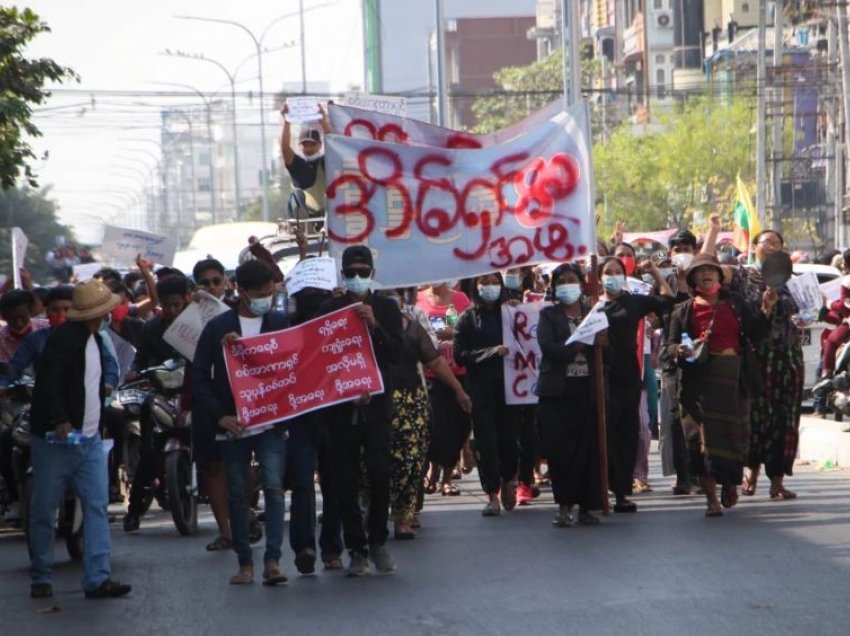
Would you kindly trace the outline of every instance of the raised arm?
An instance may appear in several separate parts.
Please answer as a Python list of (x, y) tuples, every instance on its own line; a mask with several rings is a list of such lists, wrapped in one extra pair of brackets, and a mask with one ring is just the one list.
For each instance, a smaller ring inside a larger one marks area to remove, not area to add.
[(281, 114), (283, 117), (283, 123), (280, 144), (282, 157), (286, 166), (291, 165), (294, 159), (295, 154), (291, 146), (291, 127), (289, 122), (286, 118), (286, 114), (288, 113), (288, 105), (284, 104), (281, 110)]

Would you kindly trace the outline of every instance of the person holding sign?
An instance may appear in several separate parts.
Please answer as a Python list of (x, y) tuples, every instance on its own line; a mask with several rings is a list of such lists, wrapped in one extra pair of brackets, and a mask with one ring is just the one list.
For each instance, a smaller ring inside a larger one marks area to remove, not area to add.
[(291, 214), (293, 205), (306, 209), (308, 216), (320, 216), (324, 213), (325, 177), (324, 155), (322, 153), (322, 134), (329, 134), (332, 130), (323, 106), (318, 105), (321, 116), (320, 127), (308, 122), (302, 122), (299, 134), (298, 144), (301, 155), (295, 153), (291, 145), (291, 127), (287, 115), (289, 111), (288, 105), (284, 105), (280, 112), (284, 116), (280, 145), (284, 164), (296, 189), (289, 205)]
[(640, 425), (639, 408), (643, 379), (640, 373), (637, 346), (637, 330), (647, 315), (653, 313), (660, 315), (672, 307), (673, 291), (652, 260), (645, 260), (635, 267), (634, 272), (651, 274), (660, 292), (660, 296), (653, 294), (646, 295), (630, 294), (626, 287), (627, 265), (619, 257), (604, 258), (599, 267), (604, 308), (609, 323), (608, 334), (610, 345), (605, 351), (605, 366), (609, 382), (607, 412), (609, 485), (616, 498), (614, 512), (637, 512), (637, 505), (626, 497), (632, 493), (634, 470)]
[(473, 292), (473, 306), (461, 315), (454, 336), (454, 356), (456, 363), (467, 370), (466, 385), (473, 402), (473, 427), (476, 457), (482, 487), (489, 499), (481, 514), (486, 517), (499, 516), (502, 507), (511, 511), (516, 505), (517, 476), (519, 455), (518, 439), (519, 425), (516, 409), (506, 408), (503, 357), (510, 352), (503, 342), (501, 304), (507, 301), (507, 294), (500, 272), (476, 277)]
[[(320, 308), (319, 314), (324, 315), (359, 302), (355, 310), (367, 325), (386, 392), (370, 398), (368, 392), (355, 402), (332, 407), (326, 411), (334, 470), (334, 477), (343, 527), (345, 544), (351, 558), (347, 576), (358, 577), (369, 574), (369, 560), (373, 562), (379, 573), (393, 572), (396, 566), (385, 547), (389, 509), (390, 479), (390, 425), (394, 410), (391, 366), (400, 362), (402, 349), (402, 316), (397, 302), (370, 292), (374, 270), (372, 251), (365, 244), (346, 247), (342, 255), (342, 279), (347, 293), (327, 300)], [(361, 458), (365, 465), (369, 489), (369, 505), (365, 532), (359, 492)]]
[(236, 282), (239, 293), (239, 303), (237, 307), (215, 317), (206, 324), (199, 340), (192, 369), (193, 401), (204, 406), (208, 422), (217, 426), (219, 446), (226, 470), (229, 489), (228, 507), (233, 549), (238, 558), (239, 572), (229, 580), (234, 586), (253, 583), (254, 569), (252, 551), (249, 538), (250, 518), (250, 474), (252, 452), (258, 459), (265, 503), (266, 545), (264, 557), (263, 583), (270, 586), (284, 583), (288, 580), (279, 565), (284, 529), (284, 504), (283, 475), (285, 471), (287, 428), (278, 424), (259, 432), (248, 434), (243, 421), (238, 416), (224, 358), (223, 345), (240, 338), (283, 329), (290, 325), (285, 313), (271, 311), (275, 287), (273, 271), (263, 262), (251, 259), (236, 269)]
[[(585, 281), (581, 268), (575, 263), (563, 263), (552, 272), (550, 282), (554, 303), (542, 310), (536, 331), (542, 354), (536, 392), (539, 398), (539, 420), (538, 427), (541, 449), (547, 458), (554, 499), (560, 508), (553, 523), (557, 528), (573, 525), (572, 506), (579, 505), (578, 524), (597, 525), (600, 521), (590, 512), (602, 508), (599, 479), (600, 473), (596, 425), (597, 421), (592, 347), (580, 342), (566, 343), (591, 308), (584, 293)], [(605, 341), (604, 333), (598, 333), (595, 346), (601, 346)]]

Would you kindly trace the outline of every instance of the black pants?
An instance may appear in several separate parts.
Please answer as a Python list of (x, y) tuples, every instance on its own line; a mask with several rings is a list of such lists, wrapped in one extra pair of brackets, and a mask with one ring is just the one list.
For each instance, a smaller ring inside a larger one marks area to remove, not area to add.
[(144, 512), (146, 495), (149, 487), (154, 479), (156, 471), (156, 459), (154, 449), (154, 443), (153, 418), (147, 401), (141, 407), (139, 420), (141, 437), (138, 462), (131, 487), (128, 508), (128, 514), (141, 516)]
[(522, 405), (509, 407), (518, 411), (517, 416), (519, 423), (519, 434), (518, 438), (519, 444), (518, 477), (518, 481), (531, 486), (534, 482), (534, 467), (538, 457), (538, 405)]
[(609, 385), (606, 411), (607, 429), (607, 447), (609, 487), (618, 497), (632, 494), (633, 476), (639, 432), (639, 411), (641, 384), (637, 383), (633, 385)]
[[(461, 408), (451, 388), (439, 380), (432, 380), (429, 392), (433, 414), (430, 439), (428, 451), (428, 460), (449, 471), (456, 465), (462, 448), (468, 437), (472, 426), (470, 418)], [(459, 382), (463, 383), (463, 377), (458, 377)]]
[(14, 445), (11, 430), (5, 430), (0, 435), (0, 475), (4, 480), (7, 492), (11, 502), (15, 502), (19, 500), (18, 484), (15, 475), (13, 460), (13, 451)]
[(519, 456), (519, 420), (516, 409), (505, 407), (504, 382), (501, 377), (473, 379), (469, 385), (472, 393), (473, 405), (473, 430), (475, 438), (475, 455), (482, 487), (487, 494), (495, 494), (500, 490), (502, 481), (509, 481), (515, 479), (517, 475)]
[[(336, 493), (339, 511), (342, 522), (345, 547), (352, 553), (368, 554), (367, 545), (384, 545), (388, 535), (390, 471), (390, 418), (379, 401), (366, 408), (346, 406), (333, 408), (328, 414), (330, 447), (333, 463), (333, 487)], [(361, 450), (369, 489), (369, 506), (365, 532), (360, 502), (360, 484)]]

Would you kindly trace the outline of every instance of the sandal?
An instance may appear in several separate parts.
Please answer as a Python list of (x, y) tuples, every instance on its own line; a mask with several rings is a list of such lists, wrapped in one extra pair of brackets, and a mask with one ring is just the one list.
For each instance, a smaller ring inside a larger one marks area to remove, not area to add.
[(721, 499), (720, 497), (721, 505), (725, 508), (732, 508), (738, 503), (738, 490), (736, 485), (732, 484), (727, 484), (722, 486), (721, 491)]
[(499, 516), (501, 511), (500, 505), (498, 500), (490, 500), (485, 506), (482, 511), (482, 516), (487, 517), (492, 517)]
[(241, 571), (234, 575), (230, 578), (229, 583), (232, 585), (245, 585), (253, 583), (253, 571)]
[(413, 515), (413, 517), (410, 524), (411, 528), (416, 529), (422, 528), (421, 527), (421, 522), (420, 522), (418, 513)]
[(795, 492), (788, 490), (783, 487), (776, 489), (771, 489), (770, 494), (771, 500), (789, 500), (796, 499), (797, 495)]
[(625, 499), (621, 502), (615, 503), (614, 508), (614, 512), (619, 513), (633, 513), (637, 512), (637, 505), (633, 502), (629, 500)]
[(707, 518), (711, 518), (722, 517), (723, 513), (722, 508), (718, 506), (716, 507), (709, 505), (706, 510), (705, 515)]
[(458, 496), (462, 493), (457, 487), (450, 483), (445, 483), (441, 485), (441, 492), (443, 496)]
[(436, 481), (428, 477), (426, 477), (424, 481), (424, 494), (432, 494), (436, 493), (437, 488)]
[(745, 475), (742, 480), (741, 488), (740, 491), (742, 495), (747, 496), (754, 496), (756, 493), (757, 482), (757, 478), (753, 479), (749, 478)]
[(273, 563), (266, 566), (263, 575), (263, 586), (274, 586), (287, 583), (288, 579), (287, 577), (280, 568), (278, 564)]
[(232, 540), (224, 536), (220, 535), (212, 542), (207, 545), (206, 548), (207, 551), (219, 551), (230, 550), (232, 547)]
[(588, 511), (580, 511), (579, 516), (577, 522), (579, 525), (590, 526), (595, 526), (600, 525), (600, 519)]
[(396, 523), (394, 526), (394, 538), (397, 540), (411, 540), (416, 538), (416, 534), (410, 523)]
[(573, 519), (568, 511), (559, 511), (552, 523), (553, 526), (559, 528), (565, 528), (573, 526)]
[(325, 570), (341, 570), (344, 566), (343, 562), (339, 556), (335, 555), (329, 555), (324, 557), (323, 558), (323, 566)]

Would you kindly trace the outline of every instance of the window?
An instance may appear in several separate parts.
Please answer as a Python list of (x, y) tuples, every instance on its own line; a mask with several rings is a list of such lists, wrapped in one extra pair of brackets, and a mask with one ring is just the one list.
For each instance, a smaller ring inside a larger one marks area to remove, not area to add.
[(656, 69), (656, 85), (657, 95), (659, 99), (663, 99), (666, 95), (666, 74), (665, 69)]
[(665, 56), (662, 54), (658, 54), (655, 59), (656, 63), (656, 64), (663, 65), (665, 62)]
[(658, 10), (663, 9), (663, 0), (654, 0), (654, 9)]
[(749, 13), (750, 9), (750, 6), (748, 2), (744, 2), (741, 6), (741, 11), (744, 13)]

